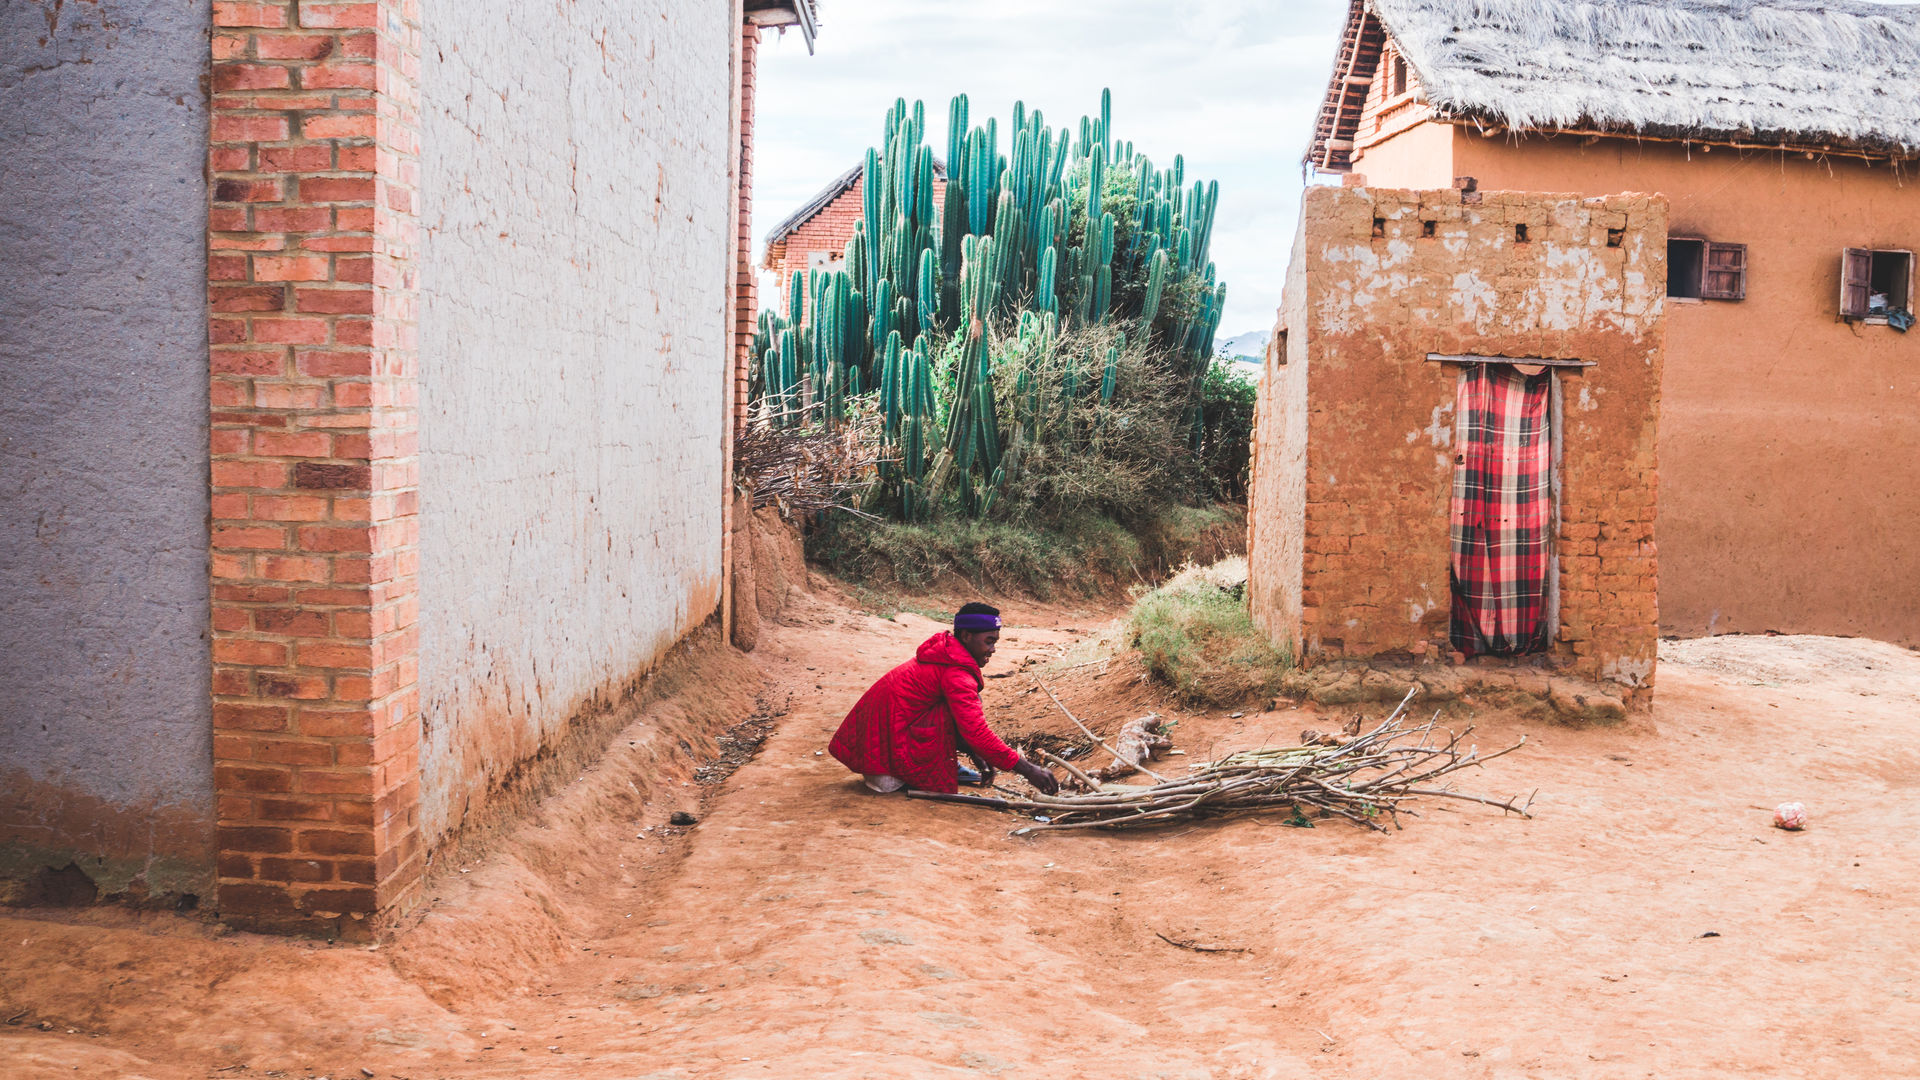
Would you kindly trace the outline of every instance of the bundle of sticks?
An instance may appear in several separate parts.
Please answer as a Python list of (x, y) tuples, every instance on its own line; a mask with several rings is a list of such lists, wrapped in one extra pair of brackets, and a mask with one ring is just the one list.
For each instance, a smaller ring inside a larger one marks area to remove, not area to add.
[(751, 485), (754, 506), (779, 505), (788, 513), (857, 508), (862, 492), (875, 481), (881, 452), (859, 423), (849, 423), (834, 429), (808, 428), (784, 429), (758, 424), (749, 427), (735, 442), (735, 473)]
[[(1422, 797), (1471, 801), (1530, 818), (1531, 797), (1500, 800), (1455, 791), (1443, 778), (1518, 749), (1526, 740), (1484, 756), (1465, 741), (1472, 728), (1456, 733), (1437, 728), (1439, 713), (1424, 723), (1409, 723), (1404, 716), (1413, 696), (1412, 689), (1387, 719), (1339, 744), (1252, 749), (1190, 766), (1188, 776), (1169, 779), (1142, 763), (1139, 770), (1157, 782), (1150, 785), (1103, 784), (1074, 765), (1041, 749), (1040, 756), (1066, 771), (1083, 791), (1051, 795), (1003, 791), (1004, 798), (916, 795), (970, 803), (1024, 814), (1035, 822), (1014, 832), (1085, 828), (1117, 829), (1185, 824), (1196, 820), (1262, 813), (1290, 813), (1296, 823), (1313, 816), (1341, 818), (1377, 831), (1399, 824), (1400, 814), (1416, 814), (1404, 804)], [(1119, 756), (1061, 704), (1061, 710), (1102, 747)]]

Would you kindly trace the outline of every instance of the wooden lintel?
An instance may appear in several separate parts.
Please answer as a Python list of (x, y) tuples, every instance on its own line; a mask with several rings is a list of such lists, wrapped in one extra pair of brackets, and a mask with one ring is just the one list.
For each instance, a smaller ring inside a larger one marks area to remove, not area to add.
[(1595, 366), (1597, 362), (1566, 358), (1515, 357), (1468, 354), (1455, 355), (1451, 354), (1428, 353), (1426, 359), (1430, 362), (1465, 364), (1526, 364), (1559, 367), (1582, 367)]

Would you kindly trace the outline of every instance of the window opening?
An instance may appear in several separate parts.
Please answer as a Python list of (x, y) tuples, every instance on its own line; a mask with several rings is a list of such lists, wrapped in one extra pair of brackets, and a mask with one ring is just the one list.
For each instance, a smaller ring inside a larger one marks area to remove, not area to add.
[(1607, 231), (1606, 246), (1610, 248), (1618, 248), (1622, 246), (1624, 235), (1624, 228), (1609, 228)]
[(1374, 217), (1372, 220), (1372, 237), (1377, 238), (1381, 238), (1385, 236), (1385, 219), (1382, 217)]
[(1515, 242), (1520, 243), (1525, 243), (1529, 241), (1529, 232), (1527, 224), (1516, 224), (1514, 231)]
[(1667, 244), (1667, 296), (1672, 297), (1698, 299), (1702, 297), (1703, 274), (1706, 261), (1706, 240), (1697, 238), (1670, 237)]
[(1393, 57), (1392, 66), (1391, 91), (1394, 96), (1406, 94), (1407, 78), (1407, 65), (1404, 57), (1396, 53)]
[(1436, 235), (1437, 225), (1437, 221), (1433, 220), (1426, 220), (1422, 222), (1422, 232), (1421, 234), (1423, 238), (1434, 238)]
[(1845, 317), (1895, 321), (1910, 325), (1913, 258), (1911, 252), (1896, 250), (1846, 249), (1843, 259), (1841, 314)]

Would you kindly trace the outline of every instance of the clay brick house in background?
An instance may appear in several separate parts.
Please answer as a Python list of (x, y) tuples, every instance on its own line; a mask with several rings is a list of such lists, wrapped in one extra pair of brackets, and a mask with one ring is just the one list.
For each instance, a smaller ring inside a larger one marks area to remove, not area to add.
[[(769, 231), (760, 268), (770, 273), (779, 288), (784, 289), (795, 272), (838, 269), (857, 224), (862, 220), (864, 192), (863, 166), (854, 166)], [(943, 161), (934, 160), (934, 206), (942, 206), (946, 184)], [(778, 298), (779, 309), (785, 315), (788, 299), (784, 294)]]
[(1654, 529), (1663, 327), (1660, 266), (1667, 234), (1664, 200), (1639, 194), (1601, 197), (1308, 187), (1280, 312), (1261, 375), (1249, 515), (1249, 601), (1256, 623), (1309, 666), (1344, 660), (1429, 664), (1452, 652), (1512, 654), (1603, 690), (1593, 700), (1643, 707), (1651, 698), (1658, 644)]
[(1380, 188), (1441, 188), (1471, 176), (1482, 191), (1660, 192), (1672, 215), (1664, 269), (1667, 342), (1660, 425), (1660, 626), (1670, 634), (1777, 631), (1861, 635), (1919, 644), (1920, 514), (1920, 335), (1900, 332), (1913, 308), (1913, 252), (1920, 249), (1920, 7), (1837, 0), (1615, 0), (1354, 0), (1305, 164)]
[(410, 905), (430, 857), (511, 794), (536, 794), (547, 763), (597, 751), (595, 721), (720, 607), (725, 590), (739, 312), (753, 310), (746, 250), (752, 59), (762, 25), (813, 25), (809, 0), (587, 2), (531, 7), (499, 0), (275, 0), (189, 4), (104, 0), (92, 4), (0, 6), (0, 191), (0, 474), (7, 476), (0, 554), (0, 888), (13, 899), (120, 897), (207, 907), (245, 924), (353, 934)]

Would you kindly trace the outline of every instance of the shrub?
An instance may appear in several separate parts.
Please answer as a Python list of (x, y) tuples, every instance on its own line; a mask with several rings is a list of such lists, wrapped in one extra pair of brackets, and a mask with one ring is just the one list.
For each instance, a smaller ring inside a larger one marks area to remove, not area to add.
[(841, 578), (861, 583), (892, 584), (915, 590), (935, 585), (946, 574), (958, 575), (976, 589), (1027, 594), (1045, 600), (1062, 594), (1086, 596), (1113, 591), (1139, 579), (1140, 543), (1128, 530), (1110, 519), (1089, 514), (1057, 522), (1044, 529), (1005, 523), (946, 518), (926, 524), (859, 520), (835, 514), (808, 538), (808, 555)]
[(1128, 617), (1129, 642), (1141, 655), (1148, 670), (1191, 704), (1222, 706), (1277, 692), (1293, 660), (1285, 651), (1275, 647), (1252, 622), (1245, 601), (1246, 560), (1236, 557), (1205, 567), (1189, 566), (1162, 586), (1140, 595)]
[(1211, 496), (1218, 500), (1244, 503), (1247, 498), (1257, 384), (1235, 361), (1216, 359), (1208, 370), (1202, 389), (1203, 442), (1200, 451), (1200, 464)]

